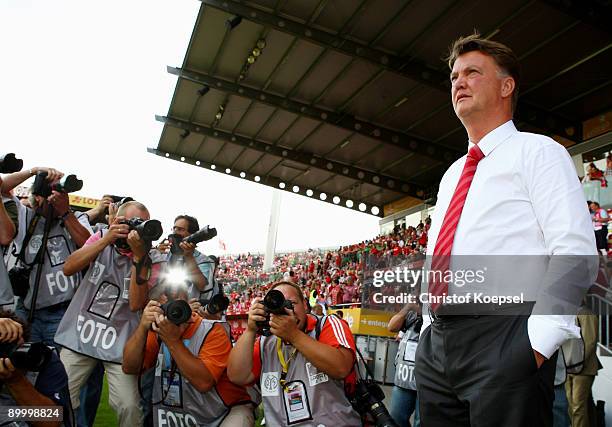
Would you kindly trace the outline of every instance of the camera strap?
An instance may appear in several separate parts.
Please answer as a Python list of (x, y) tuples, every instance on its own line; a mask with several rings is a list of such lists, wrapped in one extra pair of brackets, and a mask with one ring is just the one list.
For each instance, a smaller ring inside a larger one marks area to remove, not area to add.
[[(136, 276), (136, 283), (139, 285), (143, 285), (149, 281), (151, 274), (151, 270), (152, 262), (147, 250), (147, 254), (137, 263), (132, 262), (135, 268)], [(146, 275), (144, 278), (140, 276), (144, 267), (146, 270)]]
[(288, 391), (286, 386), (287, 382), (286, 379), (289, 365), (295, 357), (297, 353), (297, 349), (295, 347), (286, 362), (284, 356), (282, 349), (282, 339), (277, 337), (277, 343), (276, 345), (277, 353), (282, 369), (279, 382), (285, 391)]
[[(177, 365), (173, 358), (171, 361), (171, 369), (169, 374), (168, 383), (167, 387), (165, 391), (163, 389), (163, 381), (161, 382), (162, 388), (161, 392), (162, 396), (161, 398), (162, 399), (157, 402), (152, 402), (152, 406), (155, 406), (163, 403), (167, 398), (170, 391), (175, 374), (176, 374), (177, 366)], [(142, 392), (141, 395), (142, 397)]]
[[(42, 245), (38, 250), (31, 264), (26, 262), (25, 257), (25, 252), (28, 245), (31, 239), (41, 217), (39, 214), (35, 214), (35, 216), (30, 222), (27, 229), (26, 234), (24, 238), (20, 252), (17, 254), (14, 250), (12, 255), (16, 256), (18, 261), (31, 268), (33, 266), (38, 262), (39, 254), (41, 253)], [(27, 219), (27, 210), (26, 212), (26, 221)]]
[(355, 370), (357, 374), (357, 375), (361, 380), (366, 379), (367, 381), (368, 376), (374, 380), (374, 376), (370, 370), (366, 362), (359, 349), (356, 346), (356, 350), (358, 355), (361, 360), (366, 371), (366, 375), (365, 378), (362, 378), (361, 373), (359, 369), (359, 364), (357, 359), (355, 362)]

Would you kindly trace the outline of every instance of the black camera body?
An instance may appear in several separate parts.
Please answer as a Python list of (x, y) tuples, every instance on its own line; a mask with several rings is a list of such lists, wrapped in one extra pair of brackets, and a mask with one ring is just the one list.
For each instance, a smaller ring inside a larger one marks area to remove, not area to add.
[(5, 173), (3, 174), (18, 172), (23, 168), (23, 160), (17, 159), (14, 153), (8, 153), (0, 156), (0, 173)]
[(121, 196), (111, 195), (110, 197), (112, 198), (113, 202), (113, 203), (117, 203), (119, 206), (130, 201), (134, 201), (135, 200), (131, 197), (127, 196)]
[(209, 300), (201, 299), (199, 301), (202, 306), (209, 314), (214, 315), (221, 312), (225, 311), (229, 306), (229, 298), (224, 295), (220, 293), (215, 295)]
[(385, 394), (379, 385), (371, 379), (360, 379), (356, 384), (355, 393), (351, 401), (351, 403), (355, 410), (363, 417), (369, 414), (372, 418), (376, 427), (398, 427), (396, 423), (390, 415), (383, 402), (385, 397)]
[(25, 298), (29, 290), (30, 286), (30, 275), (32, 268), (22, 265), (18, 264), (8, 271), (9, 278), (14, 295), (21, 298)]
[[(160, 238), (163, 233), (161, 222), (157, 220), (144, 220), (138, 217), (134, 217), (119, 223), (123, 224), (127, 224), (130, 231), (135, 230), (143, 241), (150, 246), (152, 242)], [(115, 242), (115, 246), (121, 249), (130, 249), (126, 239), (119, 239)]]
[(52, 350), (47, 346), (41, 342), (27, 342), (20, 345), (15, 342), (9, 342), (5, 343), (0, 343), (0, 357), (10, 359), (15, 368), (26, 371), (37, 372), (43, 368), (49, 360), (51, 356)]
[(178, 326), (186, 322), (190, 319), (192, 314), (192, 310), (190, 306), (186, 301), (182, 300), (174, 300), (166, 303), (161, 306), (164, 313), (168, 320)]
[(285, 308), (293, 310), (294, 306), (293, 301), (286, 300), (282, 292), (276, 289), (271, 289), (265, 296), (262, 302), (266, 313), (266, 320), (256, 322), (259, 334), (265, 336), (270, 336), (271, 334), (269, 320), (270, 314), (281, 315), (286, 315)]
[(74, 174), (64, 176), (56, 182), (50, 183), (47, 180), (48, 173), (45, 171), (37, 172), (32, 189), (32, 194), (44, 197), (46, 198), (52, 194), (52, 191), (56, 191), (66, 193), (70, 193), (81, 190), (83, 186), (83, 181), (78, 179)]
[(197, 244), (203, 241), (207, 241), (217, 236), (217, 229), (208, 225), (203, 228), (187, 237), (183, 238), (177, 234), (172, 234), (168, 236), (169, 240), (171, 241), (171, 245), (170, 250), (172, 254), (178, 255), (182, 255), (183, 251), (179, 246), (181, 242)]

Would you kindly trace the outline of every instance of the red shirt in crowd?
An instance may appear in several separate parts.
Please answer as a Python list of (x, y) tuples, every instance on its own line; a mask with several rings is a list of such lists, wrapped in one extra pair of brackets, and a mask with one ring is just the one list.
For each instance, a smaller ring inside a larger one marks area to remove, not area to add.
[(339, 304), (342, 300), (342, 290), (340, 286), (336, 284), (334, 285), (332, 285), (332, 286), (329, 293), (331, 300), (331, 305), (335, 305)]

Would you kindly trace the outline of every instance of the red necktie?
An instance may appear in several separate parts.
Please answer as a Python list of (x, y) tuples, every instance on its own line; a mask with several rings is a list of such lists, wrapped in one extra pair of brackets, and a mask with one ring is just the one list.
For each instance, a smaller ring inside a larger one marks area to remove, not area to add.
[[(435, 272), (429, 286), (429, 291), (431, 295), (435, 296), (448, 295), (448, 284), (446, 280), (446, 273), (449, 267), (454, 238), (457, 226), (460, 219), (467, 195), (472, 182), (479, 162), (485, 156), (478, 146), (474, 145), (469, 151), (467, 157), (463, 170), (447, 210), (437, 239), (433, 254), (431, 270)], [(435, 302), (430, 305), (434, 312), (438, 309), (439, 303)], [(442, 280), (438, 280), (441, 276)]]

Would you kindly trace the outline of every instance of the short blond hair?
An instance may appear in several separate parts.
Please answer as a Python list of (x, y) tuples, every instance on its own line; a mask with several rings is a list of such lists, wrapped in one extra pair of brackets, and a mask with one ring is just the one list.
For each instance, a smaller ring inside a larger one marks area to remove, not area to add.
[(123, 216), (129, 207), (133, 206), (137, 208), (138, 210), (143, 211), (149, 212), (145, 205), (139, 202), (135, 201), (130, 201), (125, 203), (120, 206), (117, 212), (117, 216)]
[(460, 37), (454, 41), (450, 47), (446, 60), (451, 71), (455, 62), (460, 55), (473, 51), (478, 51), (491, 57), (506, 76), (512, 77), (515, 83), (515, 87), (512, 96), (512, 112), (515, 112), (518, 101), (521, 71), (518, 58), (512, 50), (507, 46), (501, 43), (482, 38), (476, 30), (473, 34)]

